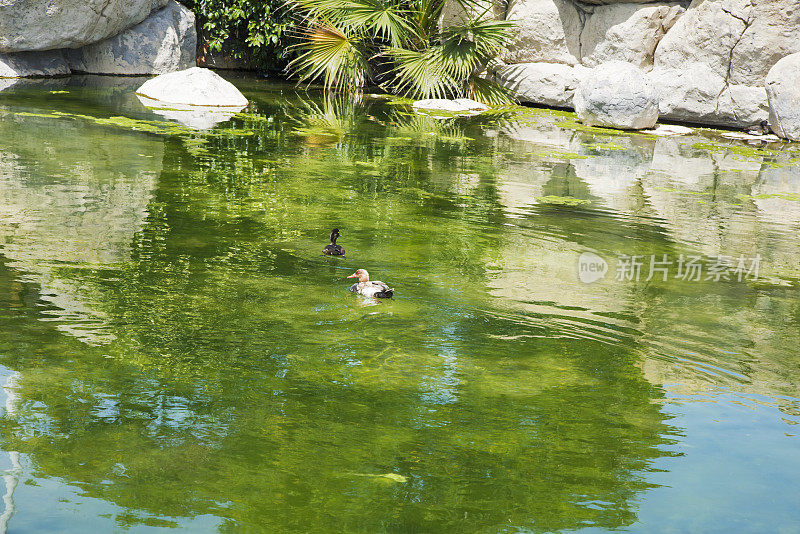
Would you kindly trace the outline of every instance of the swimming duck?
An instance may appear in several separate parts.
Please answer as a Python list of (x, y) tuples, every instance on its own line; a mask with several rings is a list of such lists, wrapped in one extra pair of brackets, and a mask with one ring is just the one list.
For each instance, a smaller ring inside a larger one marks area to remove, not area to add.
[(331, 233), (330, 239), (331, 243), (323, 248), (323, 255), (345, 256), (345, 249), (341, 246), (336, 244), (337, 239), (340, 235), (338, 228), (334, 228)]
[(393, 295), (393, 289), (388, 287), (386, 284), (380, 281), (369, 281), (369, 273), (363, 269), (358, 269), (356, 272), (346, 278), (357, 278), (358, 282), (353, 284), (350, 288), (350, 291), (369, 297), (382, 298), (391, 298)]

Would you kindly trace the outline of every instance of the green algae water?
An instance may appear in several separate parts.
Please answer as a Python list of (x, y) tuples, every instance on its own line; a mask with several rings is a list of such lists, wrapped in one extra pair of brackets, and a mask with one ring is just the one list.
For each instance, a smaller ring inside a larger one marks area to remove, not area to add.
[[(415, 114), (405, 102), (376, 97), (325, 100), (320, 94), (253, 78), (233, 79), (252, 102), (241, 114), (221, 113), (200, 130), (178, 113), (147, 109), (132, 95), (141, 79), (77, 76), (66, 80), (0, 82), (0, 463), (0, 532), (389, 532), (393, 533), (632, 532), (800, 532), (800, 147), (792, 144), (746, 144), (707, 130), (671, 137), (583, 128), (567, 113), (505, 108), (481, 116), (439, 118)], [(347, 276), (359, 267), (395, 288), (395, 299), (375, 301), (349, 293)], [(346, 259), (321, 256), (332, 227), (340, 227)]]

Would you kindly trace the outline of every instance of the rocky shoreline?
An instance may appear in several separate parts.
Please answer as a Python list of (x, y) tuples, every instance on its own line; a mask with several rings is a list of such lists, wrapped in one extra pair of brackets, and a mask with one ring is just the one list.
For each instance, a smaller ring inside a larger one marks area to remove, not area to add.
[(146, 75), (167, 73), (195, 66), (197, 37), (194, 13), (174, 0), (62, 0), (54, 7), (42, 2), (12, 1), (0, 4), (0, 78), (55, 76), (76, 73), (91, 74)]
[[(641, 92), (634, 86), (623, 89), (635, 100), (647, 92), (648, 106), (657, 105), (657, 120), (743, 129), (769, 119), (777, 135), (794, 140), (800, 139), (800, 128), (794, 125), (798, 101), (793, 72), (784, 61), (785, 74), (769, 72), (780, 60), (800, 51), (800, 0), (694, 0), (687, 2), (592, 0), (516, 0), (503, 7), (485, 2), (485, 16), (516, 21), (516, 36), (486, 73), (513, 91), (519, 102), (577, 110), (587, 98), (602, 109), (596, 95), (574, 100), (581, 84), (597, 77), (592, 70), (624, 61), (641, 72)], [(173, 0), (65, 0), (55, 5), (13, 0), (0, 4), (0, 78), (54, 76), (75, 73), (129, 75), (151, 75), (183, 70), (197, 65), (197, 31), (193, 12)], [(618, 106), (619, 87), (593, 84), (610, 106)], [(443, 23), (462, 15), (455, 4), (443, 14)], [(629, 72), (626, 79), (640, 79)], [(768, 78), (773, 89), (768, 96)]]
[[(591, 0), (516, 0), (505, 10), (496, 8), (489, 11), (496, 19), (517, 20), (516, 36), (505, 55), (490, 70), (490, 75), (514, 91), (520, 102), (574, 109), (573, 98), (576, 90), (592, 68), (611, 61), (623, 61), (639, 67), (658, 94), (660, 120), (742, 129), (768, 119), (769, 110), (765, 79), (771, 68), (782, 58), (800, 51), (800, 0), (777, 0), (766, 2), (751, 0), (694, 0), (690, 2)], [(460, 16), (455, 9), (448, 17)]]

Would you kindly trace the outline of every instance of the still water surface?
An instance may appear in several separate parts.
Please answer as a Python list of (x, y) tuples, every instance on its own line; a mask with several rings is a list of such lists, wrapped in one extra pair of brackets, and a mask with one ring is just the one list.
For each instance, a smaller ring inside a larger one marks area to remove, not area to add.
[[(254, 79), (233, 80), (253, 102), (243, 113), (200, 133), (144, 109), (131, 93), (141, 79), (78, 78), (10, 84), (0, 93), (0, 367), (0, 472), (4, 477), (0, 532), (152, 532), (169, 528), (201, 532), (800, 532), (800, 262), (800, 149), (792, 145), (751, 146), (705, 130), (678, 137), (619, 135), (578, 127), (570, 114), (538, 110), (442, 120), (416, 116), (404, 104), (377, 99), (326, 102), (317, 94)], [(368, 301), (347, 291), (354, 268), (364, 268), (397, 289), (392, 301)], [(590, 284), (579, 281), (578, 258), (587, 251), (607, 262), (606, 276)], [(347, 259), (320, 256), (331, 228), (340, 227)], [(625, 268), (627, 255), (642, 263), (639, 277)], [(690, 258), (705, 270), (686, 277)]]

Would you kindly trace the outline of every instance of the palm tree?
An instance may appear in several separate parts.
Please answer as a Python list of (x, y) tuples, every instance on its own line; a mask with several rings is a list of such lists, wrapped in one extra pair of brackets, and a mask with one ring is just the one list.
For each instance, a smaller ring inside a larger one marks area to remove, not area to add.
[(303, 80), (323, 79), (326, 89), (359, 92), (369, 83), (377, 84), (386, 90), (418, 98), (469, 97), (489, 104), (510, 103), (509, 92), (501, 86), (481, 76), (486, 67), (502, 50), (510, 36), (511, 22), (493, 20), (485, 16), (488, 8), (481, 8), (477, 0), (457, 0), (466, 16), (448, 25), (439, 24), (446, 0), (295, 0), (304, 13), (299, 57), (289, 65)]

